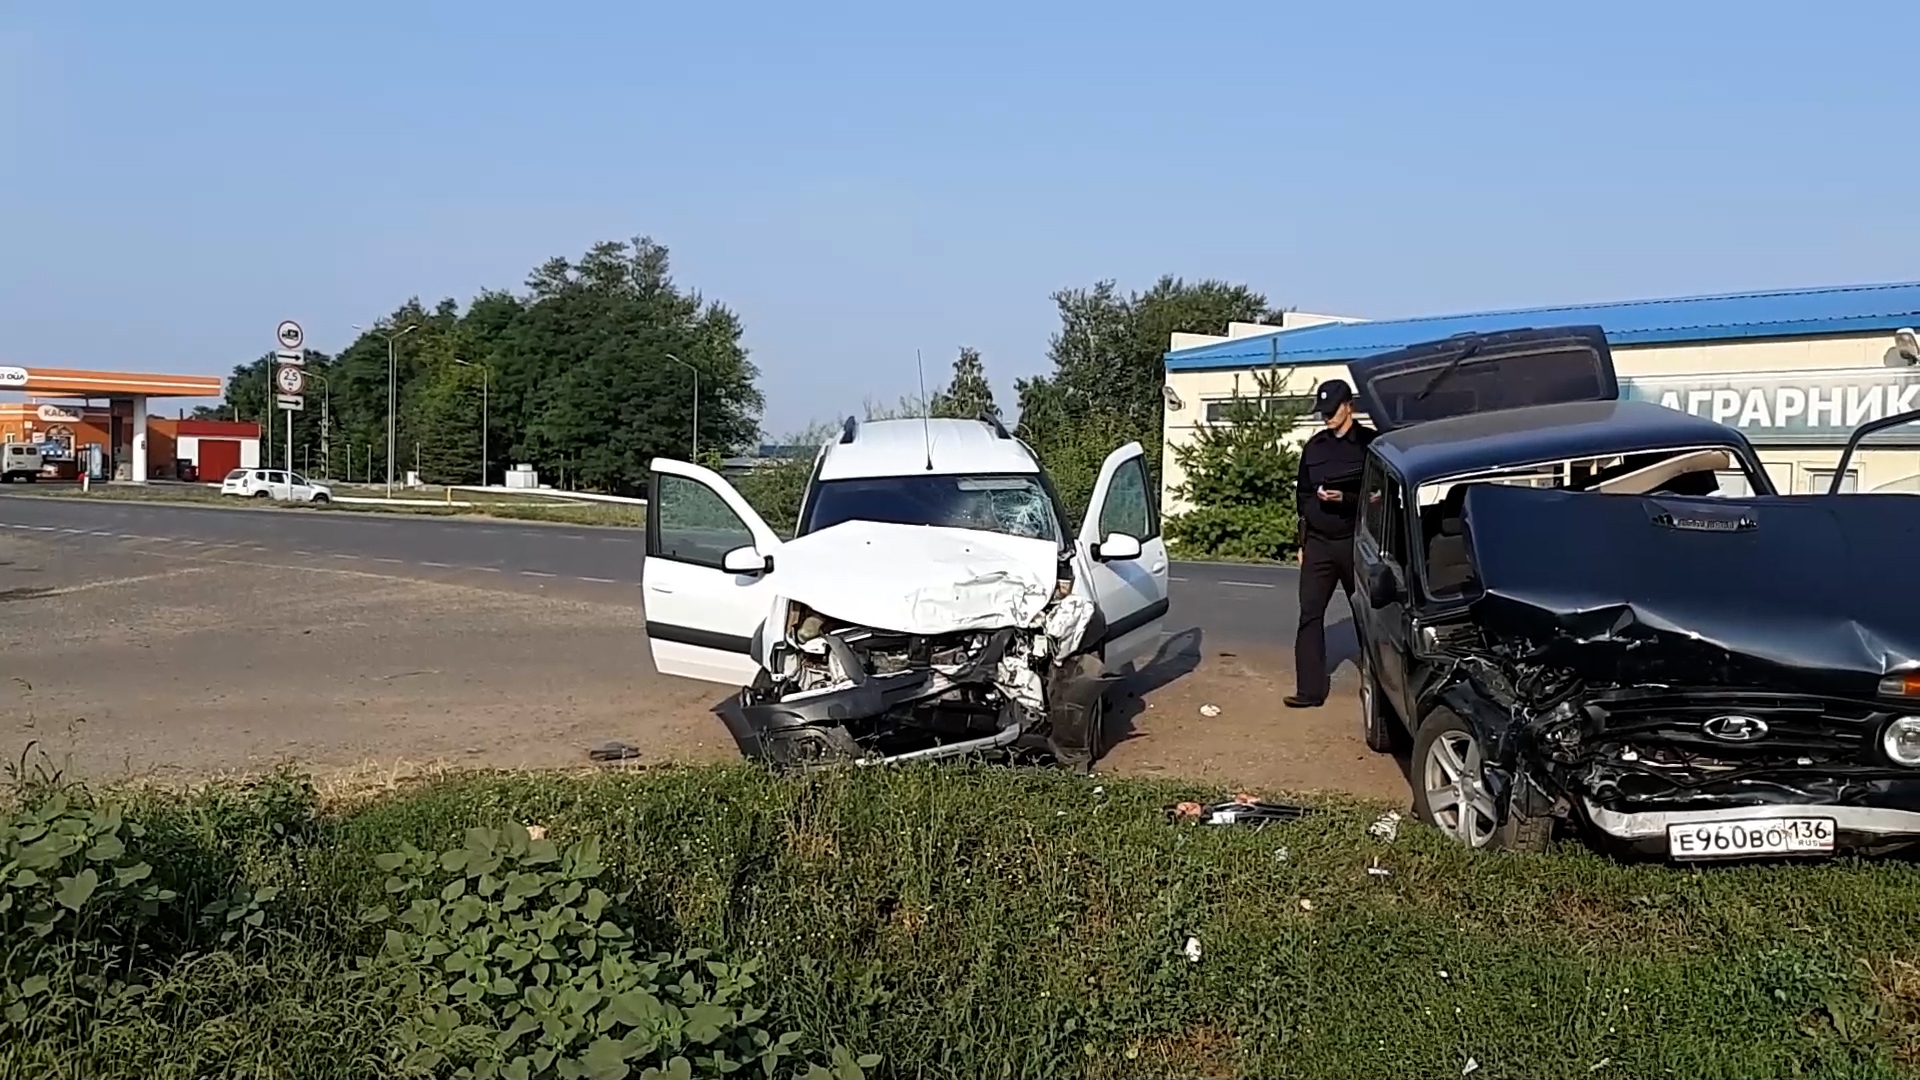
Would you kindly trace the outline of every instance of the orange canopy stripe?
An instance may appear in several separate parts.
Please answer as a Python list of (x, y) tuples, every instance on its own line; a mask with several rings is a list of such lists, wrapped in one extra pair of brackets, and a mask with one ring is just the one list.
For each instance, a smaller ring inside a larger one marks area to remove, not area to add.
[(25, 385), (6, 387), (40, 395), (68, 395), (84, 397), (105, 397), (117, 395), (136, 395), (150, 397), (220, 397), (223, 392), (223, 380), (217, 376), (179, 375), (98, 371), (37, 367), (27, 367)]

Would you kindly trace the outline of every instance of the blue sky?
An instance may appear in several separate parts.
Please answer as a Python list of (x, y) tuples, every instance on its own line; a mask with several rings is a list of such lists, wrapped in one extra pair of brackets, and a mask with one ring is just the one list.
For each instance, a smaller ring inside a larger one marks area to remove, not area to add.
[(331, 350), (408, 296), (469, 298), (484, 287), (517, 287), (531, 266), (603, 239), (649, 234), (672, 249), (677, 279), (740, 311), (768, 399), (770, 435), (913, 390), (916, 347), (941, 371), (962, 343), (980, 347), (1004, 401), (1014, 377), (1045, 370), (1052, 290), (1111, 277), (1140, 288), (1162, 273), (1245, 281), (1288, 307), (1373, 317), (1768, 287), (1920, 278), (1920, 5), (1753, 3), (1381, 5), (1052, 3), (733, 5), (426, 3), (0, 3), (0, 362), (222, 373), (266, 349), (277, 319), (300, 318), (314, 346)]

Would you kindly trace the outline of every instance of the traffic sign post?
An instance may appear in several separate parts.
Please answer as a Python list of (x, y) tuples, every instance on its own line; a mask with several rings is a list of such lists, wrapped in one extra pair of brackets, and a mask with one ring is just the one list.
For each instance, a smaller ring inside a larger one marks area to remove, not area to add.
[(271, 388), (278, 410), (290, 414), (286, 417), (285, 448), (285, 468), (291, 475), (293, 458), (293, 419), (290, 413), (303, 410), (305, 381), (304, 330), (294, 320), (282, 320), (276, 328), (275, 365)]
[[(305, 365), (303, 353), (282, 350), (274, 355), (277, 363), (274, 380), (278, 408), (288, 411), (300, 411), (304, 409)], [(298, 326), (290, 322), (282, 324), (283, 331), (287, 326), (293, 326), (297, 332)]]

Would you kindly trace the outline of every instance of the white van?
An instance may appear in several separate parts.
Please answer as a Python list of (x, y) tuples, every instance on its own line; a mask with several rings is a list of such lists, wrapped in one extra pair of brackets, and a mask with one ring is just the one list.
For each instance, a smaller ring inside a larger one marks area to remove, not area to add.
[(31, 444), (19, 443), (6, 443), (0, 450), (0, 483), (12, 483), (16, 478), (31, 483), (36, 481), (41, 471), (43, 463), (39, 448)]

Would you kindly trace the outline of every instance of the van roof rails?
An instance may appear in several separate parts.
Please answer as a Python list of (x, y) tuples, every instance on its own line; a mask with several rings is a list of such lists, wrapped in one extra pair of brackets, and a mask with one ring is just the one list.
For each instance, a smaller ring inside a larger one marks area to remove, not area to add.
[(855, 417), (849, 415), (844, 422), (841, 436), (838, 441), (842, 444), (850, 444), (854, 442), (858, 425)]
[(1012, 439), (1011, 435), (998, 416), (990, 412), (982, 411), (977, 418), (980, 422), (989, 425), (999, 439)]

